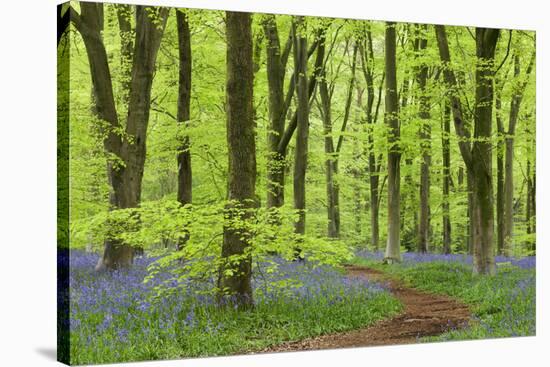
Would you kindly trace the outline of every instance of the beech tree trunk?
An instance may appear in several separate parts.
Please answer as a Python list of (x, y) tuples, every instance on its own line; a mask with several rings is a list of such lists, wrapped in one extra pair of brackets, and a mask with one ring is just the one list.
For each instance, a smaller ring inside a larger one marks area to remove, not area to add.
[(319, 88), (319, 92), (321, 99), (321, 108), (324, 131), (325, 161), (325, 166), (327, 202), (327, 234), (329, 238), (339, 238), (339, 212), (337, 211), (338, 199), (338, 188), (335, 182), (335, 177), (337, 170), (338, 161), (335, 153), (335, 149), (332, 136), (332, 127), (331, 100), (328, 89), (325, 72), (320, 75)]
[[(314, 51), (317, 48), (316, 56), (312, 73), (310, 77), (307, 81), (308, 105), (312, 99), (318, 78), (324, 67), (324, 63), (325, 59), (324, 55), (325, 51), (325, 47), (318, 47), (318, 45), (324, 44), (326, 36), (326, 26), (318, 31), (316, 41), (307, 52), (307, 57), (309, 57)], [(277, 150), (279, 154), (285, 155), (289, 143), (295, 131), (297, 130), (299, 109), (297, 109), (290, 120), (289, 124), (280, 138)], [(292, 80), (295, 82), (292, 85), (296, 84), (297, 71), (295, 70)], [(287, 93), (287, 101), (293, 95)], [(306, 63), (307, 65), (307, 58)]]
[[(299, 218), (295, 225), (295, 232), (302, 235), (305, 234), (306, 218), (305, 210), (306, 206), (306, 196), (305, 183), (307, 163), (309, 126), (309, 100), (308, 89), (307, 66), (307, 39), (303, 27), (303, 19), (299, 18), (293, 22), (294, 52), (295, 74), (295, 81), (297, 96), (297, 117), (296, 140), (294, 172), (294, 207), (298, 212)], [(302, 259), (301, 250), (297, 248), (297, 258)]]
[(452, 250), (451, 248), (452, 240), (451, 233), (450, 210), (449, 198), (450, 188), (450, 168), (451, 164), (450, 151), (450, 109), (449, 104), (445, 101), (442, 128), (442, 146), (443, 168), (443, 199), (442, 208), (443, 230), (443, 252), (446, 254), (450, 254)]
[(387, 21), (385, 33), (385, 71), (386, 77), (385, 110), (385, 121), (389, 128), (388, 135), (388, 218), (387, 242), (385, 256), (385, 261), (389, 263), (401, 261), (400, 248), (400, 162), (399, 139), (398, 100), (397, 92), (396, 67), (396, 38), (395, 23)]
[[(514, 89), (510, 106), (509, 122), (505, 140), (504, 186), (504, 244), (503, 255), (508, 256), (512, 255), (513, 244), (513, 227), (514, 205), (513, 201), (514, 189), (513, 167), (514, 153), (514, 138), (523, 96), (530, 74), (532, 70), (535, 58), (535, 54), (533, 51), (523, 82), (515, 81), (519, 84)], [(514, 58), (514, 79), (520, 78), (520, 57), (516, 54)]]
[[(176, 18), (178, 34), (179, 68), (178, 101), (177, 108), (177, 121), (180, 126), (186, 128), (190, 119), (191, 87), (192, 77), (191, 33), (188, 20), (186, 14), (180, 11), (176, 11)], [(189, 136), (184, 134), (180, 143), (177, 154), (178, 176), (178, 184), (177, 199), (181, 206), (192, 203), (192, 173), (191, 156)], [(187, 232), (178, 242), (178, 249), (181, 249), (188, 238)]]
[(281, 49), (276, 19), (274, 15), (266, 15), (263, 25), (264, 31), (267, 41), (266, 54), (267, 52), (267, 71), (269, 95), (269, 111), (270, 125), (268, 133), (267, 190), (267, 207), (281, 207), (284, 203), (284, 175), (285, 155), (280, 153), (277, 149), (281, 138), (284, 132), (286, 112), (284, 91), (285, 69), (290, 49), (291, 42), (287, 42), (287, 45), (284, 50)]
[(502, 107), (501, 98), (502, 86), (501, 82), (495, 81), (496, 90), (495, 95), (495, 113), (496, 117), (498, 138), (497, 145), (497, 193), (496, 198), (497, 228), (497, 254), (503, 255), (505, 246), (504, 241), (505, 238), (504, 233), (504, 141), (503, 141), (505, 133), (502, 120)]
[(471, 144), (471, 136), (463, 118), (462, 106), (458, 93), (458, 84), (453, 70), (449, 67), (450, 61), (450, 56), (447, 38), (444, 26), (436, 25), (435, 28), (440, 56), (444, 69), (444, 76), (449, 92), (454, 120), (455, 130), (459, 137), (459, 148), (468, 171), (469, 188), (472, 194), (469, 203), (469, 209), (471, 225), (471, 246), (473, 253), (473, 273), (478, 274), (494, 274), (496, 270), (493, 249), (494, 217), (492, 175), (492, 148), (491, 144), (494, 70), (493, 72), (494, 56), (499, 34), (499, 29), (476, 28), (476, 52), (477, 58), (474, 121), (474, 142)]
[(378, 102), (375, 110), (373, 111), (375, 98), (374, 81), (374, 56), (371, 30), (369, 25), (366, 30), (366, 45), (361, 45), (362, 68), (367, 87), (367, 104), (365, 109), (367, 120), (367, 139), (369, 184), (370, 198), (369, 202), (370, 210), (370, 225), (371, 229), (370, 236), (370, 243), (373, 251), (378, 251), (379, 247), (379, 201), (379, 181), (381, 165), (381, 157), (377, 158), (374, 151), (374, 145), (373, 128), (378, 119), (378, 113), (381, 101), (381, 97), (384, 86), (385, 74), (382, 76), (380, 85), (378, 89)]
[[(327, 232), (329, 238), (339, 238), (340, 234), (339, 186), (337, 177), (338, 173), (339, 156), (342, 146), (345, 132), (349, 118), (355, 82), (355, 77), (356, 59), (358, 47), (355, 45), (353, 51), (351, 71), (352, 75), (349, 82), (343, 120), (336, 146), (334, 146), (334, 142), (332, 136), (332, 115), (331, 110), (332, 106), (332, 94), (329, 90), (324, 70), (320, 73), (319, 92), (321, 99), (321, 113), (324, 129), (325, 155), (327, 199), (327, 211), (328, 227)], [(347, 46), (344, 53), (347, 54)]]
[[(176, 13), (177, 19), (179, 53), (179, 75), (178, 98), (177, 120), (180, 125), (187, 126), (190, 116), (190, 104), (192, 75), (191, 71), (192, 65), (191, 42), (191, 35), (187, 15), (179, 11)], [(178, 167), (178, 188), (177, 199), (183, 205), (187, 204), (192, 202), (192, 170), (191, 163), (190, 144), (188, 135), (184, 135), (179, 148), (177, 157)]]
[[(112, 189), (110, 193), (111, 209), (136, 208), (140, 201), (141, 185), (146, 149), (145, 141), (149, 115), (151, 86), (156, 59), (169, 8), (157, 8), (136, 6), (136, 33), (135, 52), (130, 84), (130, 93), (128, 99), (128, 112), (124, 135), (129, 138), (122, 139), (120, 132), (122, 128), (118, 120), (107, 54), (101, 37), (102, 7), (95, 3), (82, 2), (80, 15), (70, 8), (71, 19), (82, 37), (87, 51), (94, 91), (97, 116), (108, 124), (103, 128), (105, 133), (104, 146), (106, 152), (110, 155), (107, 166), (109, 182)], [(96, 266), (97, 270), (130, 267), (133, 261), (134, 250), (131, 244), (126, 244), (117, 239), (116, 233), (109, 233), (106, 238), (103, 256)], [(150, 16), (151, 12), (161, 23), (153, 24)]]
[[(229, 203), (226, 211), (227, 223), (237, 219), (248, 220), (256, 204), (255, 195), (256, 173), (255, 128), (253, 116), (253, 48), (250, 13), (226, 11), (226, 18), (227, 58), (226, 94), (227, 105), (226, 112), (227, 119), (226, 123), (229, 158), (228, 167), (228, 197)], [(234, 295), (239, 307), (244, 308), (252, 307), (253, 303), (251, 280), (251, 257), (249, 250), (250, 233), (245, 230), (226, 224), (224, 228), (222, 251), (223, 262), (219, 272), (218, 286), (220, 290), (220, 301), (226, 295)]]
[(476, 68), (476, 83), (474, 120), (475, 126), (472, 152), (471, 169), (474, 180), (474, 199), (475, 203), (473, 211), (475, 224), (473, 249), (474, 253), (474, 273), (483, 274), (495, 274), (496, 270), (493, 249), (494, 217), (492, 173), (492, 146), (491, 142), (492, 128), (493, 87), (494, 72), (493, 68), (495, 51), (500, 29), (476, 28), (476, 53), (478, 61)]
[[(420, 205), (418, 235), (418, 248), (419, 252), (424, 253), (428, 252), (429, 244), (430, 216), (429, 196), (430, 184), (431, 154), (431, 137), (430, 114), (430, 103), (426, 88), (428, 73), (428, 66), (424, 63), (418, 69), (416, 76), (419, 92), (419, 117), (421, 121), (420, 130), (420, 143), (422, 151), (422, 158), (420, 170)], [(417, 43), (416, 50), (421, 53), (426, 50), (427, 44), (427, 39), (425, 34), (427, 30), (427, 25), (419, 27), (418, 31), (420, 34), (416, 41)]]

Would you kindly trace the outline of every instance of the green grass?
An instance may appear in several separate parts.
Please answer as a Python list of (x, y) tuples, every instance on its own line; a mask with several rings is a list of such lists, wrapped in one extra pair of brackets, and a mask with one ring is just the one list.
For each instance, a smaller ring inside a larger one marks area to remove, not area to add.
[[(369, 297), (348, 297), (346, 301), (334, 304), (319, 298), (306, 302), (295, 302), (284, 300), (267, 305), (260, 305), (251, 311), (241, 312), (230, 309), (221, 310), (215, 307), (197, 310), (195, 317), (197, 324), (191, 329), (176, 326), (184, 323), (185, 315), (180, 316), (180, 322), (175, 322), (173, 335), (164, 333), (161, 326), (153, 326), (147, 336), (138, 330), (131, 330), (125, 344), (119, 343), (116, 326), (107, 330), (90, 345), (75, 335), (72, 341), (74, 363), (103, 363), (113, 361), (128, 361), (223, 355), (227, 355), (257, 350), (287, 341), (293, 341), (324, 334), (360, 328), (400, 312), (401, 304), (389, 293), (382, 292)], [(150, 320), (141, 320), (146, 325), (159, 321), (158, 315), (152, 315)], [(214, 331), (216, 325), (224, 326)], [(112, 347), (118, 344), (119, 348)]]
[(353, 263), (372, 267), (383, 271), (392, 277), (402, 280), (409, 286), (426, 291), (450, 296), (462, 301), (469, 306), (473, 316), (473, 320), (468, 328), (449, 331), (441, 335), (423, 339), (427, 341), (461, 340), (536, 335), (536, 323), (535, 268), (525, 269), (509, 264), (498, 265), (497, 275), (493, 276), (472, 275), (471, 265), (464, 264), (459, 262), (432, 262), (409, 264), (382, 265), (379, 261), (357, 257)]

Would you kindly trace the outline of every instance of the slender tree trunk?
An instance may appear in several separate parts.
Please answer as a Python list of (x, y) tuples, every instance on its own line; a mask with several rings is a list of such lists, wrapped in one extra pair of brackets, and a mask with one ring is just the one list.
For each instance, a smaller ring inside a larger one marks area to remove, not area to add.
[(266, 15), (263, 25), (265, 35), (267, 39), (266, 54), (267, 52), (267, 71), (269, 95), (269, 111), (270, 125), (268, 133), (267, 184), (267, 207), (269, 208), (282, 206), (284, 202), (284, 168), (285, 156), (277, 150), (281, 136), (284, 132), (286, 112), (284, 91), (285, 69), (287, 57), (285, 57), (285, 53), (281, 48), (275, 15)]
[(330, 99), (325, 73), (320, 74), (319, 89), (321, 100), (322, 117), (324, 130), (325, 162), (325, 166), (327, 202), (327, 234), (329, 238), (339, 238), (339, 229), (337, 223), (337, 217), (339, 214), (336, 207), (338, 198), (337, 187), (335, 181), (335, 177), (337, 170), (337, 158), (335, 153), (335, 149), (332, 136), (331, 97)]
[[(527, 159), (527, 166), (525, 174), (527, 177), (527, 196), (525, 204), (525, 221), (527, 229), (527, 234), (533, 233), (531, 226), (531, 204), (532, 202), (531, 197), (533, 194), (533, 181), (531, 177), (531, 161)], [(529, 241), (529, 249), (533, 252), (533, 241)]]
[[(536, 233), (536, 168), (533, 164), (533, 172), (531, 180), (531, 193), (530, 197), (531, 201), (530, 209), (529, 220), (531, 231), (531, 233)], [(532, 249), (533, 254), (536, 254), (536, 237), (532, 242), (531, 251)]]
[[(510, 106), (509, 124), (505, 140), (504, 186), (504, 249), (503, 254), (507, 256), (511, 255), (514, 246), (513, 239), (513, 226), (514, 206), (513, 202), (514, 186), (513, 171), (514, 149), (514, 138), (523, 96), (535, 59), (535, 53), (533, 52), (527, 69), (525, 75), (525, 79), (514, 90)], [(520, 75), (520, 57), (516, 54), (514, 58), (514, 77), (517, 79)]]
[[(325, 44), (325, 40), (327, 27), (323, 27), (318, 33), (316, 43), (308, 50), (304, 51), (308, 57), (312, 54), (316, 45), (317, 51), (312, 74), (307, 82), (308, 106), (313, 96), (317, 81), (321, 72), (325, 66), (324, 62), (325, 60), (325, 47), (317, 47)], [(277, 149), (279, 154), (286, 154), (286, 150), (291, 139), (298, 126), (298, 120), (300, 109), (297, 109), (290, 120), (289, 124), (280, 138), (278, 147)], [(296, 69), (293, 76), (294, 84), (296, 84), (297, 74)], [(287, 101), (291, 95), (287, 92)], [(307, 58), (306, 63), (307, 65)]]
[[(352, 174), (355, 180), (353, 187), (353, 197), (355, 198), (354, 221), (356, 235), (360, 238), (362, 226), (361, 220), (363, 208), (363, 198), (361, 181), (362, 179), (362, 169), (358, 167), (353, 167)], [(362, 121), (360, 111), (363, 104), (363, 97), (364, 89), (357, 85), (356, 90), (357, 95), (356, 102), (356, 107), (354, 119), (355, 119), (355, 126), (354, 131), (356, 134), (360, 131), (359, 129), (362, 125)], [(364, 152), (361, 152), (359, 145), (360, 140), (356, 137), (353, 142), (353, 159), (357, 162), (362, 159)]]
[(366, 108), (367, 124), (368, 169), (369, 175), (369, 181), (370, 199), (369, 203), (370, 209), (370, 224), (371, 230), (370, 243), (373, 250), (378, 252), (379, 246), (379, 183), (380, 161), (377, 162), (376, 156), (374, 150), (374, 125), (377, 120), (383, 87), (384, 77), (381, 78), (381, 83), (378, 92), (378, 100), (375, 112), (373, 110), (375, 98), (374, 83), (374, 55), (371, 30), (369, 24), (366, 30), (366, 46), (361, 46), (362, 66), (363, 72), (367, 86), (367, 104)]
[(443, 252), (449, 255), (452, 251), (451, 247), (452, 241), (451, 233), (450, 210), (449, 198), (450, 190), (450, 169), (451, 165), (450, 150), (450, 109), (449, 104), (445, 101), (444, 108), (442, 131), (442, 146), (443, 168), (443, 199), (442, 208), (443, 230)]
[(471, 169), (474, 180), (474, 219), (476, 224), (474, 230), (474, 244), (473, 248), (474, 254), (474, 273), (483, 274), (494, 274), (496, 270), (493, 249), (494, 217), (492, 174), (492, 146), (491, 142), (492, 126), (493, 86), (494, 73), (493, 68), (495, 51), (499, 33), (499, 29), (476, 28), (476, 53), (478, 61), (476, 68), (476, 84), (474, 120), (475, 124), (474, 141), (472, 151)]
[[(420, 206), (418, 236), (418, 248), (419, 252), (424, 253), (428, 252), (429, 246), (430, 216), (429, 196), (430, 184), (431, 154), (431, 137), (430, 114), (430, 103), (426, 88), (428, 73), (428, 65), (422, 64), (419, 68), (416, 76), (416, 80), (419, 90), (419, 100), (420, 106), (419, 117), (421, 121), (420, 132), (420, 142), (422, 150), (422, 158), (420, 170)], [(421, 34), (417, 40), (418, 44), (417, 48), (420, 53), (425, 52), (427, 45), (427, 39), (425, 34)], [(426, 33), (427, 29), (426, 24), (417, 30), (421, 33)]]
[(400, 167), (399, 134), (398, 105), (396, 70), (396, 36), (395, 23), (387, 21), (385, 33), (385, 67), (386, 81), (385, 106), (386, 110), (385, 115), (385, 119), (389, 129), (388, 142), (388, 229), (388, 235), (385, 256), (385, 261), (390, 263), (401, 261), (400, 248)]
[(473, 255), (473, 248), (475, 227), (474, 212), (473, 212), (475, 204), (474, 197), (474, 180), (469, 170), (467, 172), (467, 200), (468, 206), (467, 210), (468, 222), (468, 227), (466, 243), (466, 247), (468, 255)]
[[(308, 89), (307, 66), (307, 40), (304, 28), (303, 19), (299, 18), (293, 24), (294, 47), (295, 81), (298, 102), (297, 109), (296, 145), (295, 154), (294, 177), (294, 207), (298, 212), (299, 218), (295, 225), (295, 232), (301, 235), (305, 235), (306, 217), (305, 210), (306, 200), (305, 179), (307, 166), (309, 123), (309, 100)], [(302, 259), (301, 250), (297, 248), (297, 258)]]
[[(228, 198), (230, 202), (226, 210), (226, 215), (229, 224), (232, 220), (241, 219), (247, 221), (252, 214), (251, 212), (256, 205), (255, 195), (256, 173), (255, 131), (253, 115), (253, 55), (251, 21), (251, 13), (231, 12), (227, 11), (226, 16), (227, 60), (226, 88), (227, 112), (227, 139), (229, 155), (228, 172)], [(222, 295), (229, 294), (236, 296), (237, 303), (242, 308), (247, 308), (253, 305), (251, 278), (251, 257), (248, 251), (250, 244), (250, 234), (234, 226), (225, 224), (221, 258), (225, 260), (220, 268), (218, 284)]]
[(498, 134), (497, 147), (497, 194), (496, 198), (497, 202), (496, 204), (497, 220), (497, 252), (500, 256), (504, 254), (504, 238), (505, 240), (504, 231), (504, 152), (504, 146), (503, 142), (504, 136), (504, 129), (502, 119), (501, 94), (501, 89), (502, 87), (500, 82), (495, 82), (497, 90), (495, 94), (495, 108)]
[[(191, 34), (187, 15), (180, 11), (176, 11), (176, 17), (178, 36), (179, 64), (179, 73), (177, 121), (181, 127), (186, 128), (190, 119), (191, 88), (192, 76), (192, 67)], [(178, 172), (178, 184), (177, 199), (181, 206), (192, 203), (192, 171), (190, 145), (189, 136), (184, 134), (178, 148), (177, 158)], [(187, 240), (189, 235), (186, 233), (178, 242), (178, 249), (181, 249), (183, 245)]]

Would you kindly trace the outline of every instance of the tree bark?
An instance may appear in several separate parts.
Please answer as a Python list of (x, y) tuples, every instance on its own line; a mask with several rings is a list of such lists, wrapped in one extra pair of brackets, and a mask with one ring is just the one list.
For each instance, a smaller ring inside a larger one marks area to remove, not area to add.
[[(430, 212), (429, 199), (431, 159), (431, 137), (430, 114), (430, 105), (429, 96), (426, 87), (428, 76), (428, 67), (424, 62), (418, 69), (416, 75), (416, 81), (418, 85), (419, 93), (419, 117), (421, 121), (420, 132), (420, 143), (422, 151), (422, 158), (420, 170), (420, 206), (418, 236), (418, 248), (419, 252), (424, 253), (428, 252), (429, 246)], [(417, 39), (417, 52), (421, 53), (425, 51), (427, 46), (427, 40), (426, 36), (427, 29), (427, 25), (423, 25), (417, 30), (420, 34)]]
[(450, 188), (450, 168), (451, 164), (450, 151), (450, 109), (449, 104), (445, 102), (442, 127), (442, 146), (443, 168), (443, 200), (442, 207), (443, 229), (443, 252), (449, 255), (452, 251), (451, 246), (452, 240), (451, 233), (450, 210), (449, 198)]
[(496, 117), (498, 138), (497, 143), (497, 193), (496, 197), (497, 227), (497, 254), (503, 255), (505, 246), (504, 243), (505, 236), (504, 225), (504, 143), (504, 137), (505, 133), (502, 118), (502, 104), (501, 99), (502, 83), (498, 81), (495, 81), (496, 90), (495, 95), (495, 113)]
[[(317, 49), (316, 56), (313, 69), (312, 74), (307, 82), (308, 87), (307, 91), (308, 95), (308, 105), (313, 96), (317, 81), (321, 72), (324, 67), (325, 53), (325, 47), (316, 47)], [(286, 150), (291, 139), (298, 126), (298, 109), (293, 115), (287, 127), (281, 137), (277, 149), (279, 154), (286, 155)], [(311, 55), (315, 45), (319, 45), (324, 44), (326, 35), (326, 26), (318, 32), (318, 41), (307, 52), (307, 58)], [(296, 69), (292, 79), (296, 81)], [(287, 92), (287, 100), (289, 95)]]
[(385, 110), (385, 121), (389, 128), (388, 135), (388, 229), (388, 235), (385, 256), (385, 261), (390, 263), (401, 261), (400, 248), (400, 162), (399, 139), (398, 100), (397, 92), (396, 67), (396, 38), (395, 23), (391, 22), (387, 22), (385, 32), (385, 71), (386, 77)]
[[(323, 122), (324, 131), (326, 179), (327, 201), (327, 213), (328, 225), (327, 232), (329, 238), (339, 238), (340, 234), (339, 188), (337, 177), (338, 173), (339, 155), (343, 142), (344, 134), (349, 119), (355, 81), (355, 77), (356, 59), (358, 47), (354, 45), (351, 70), (352, 75), (349, 82), (343, 120), (339, 137), (335, 148), (332, 136), (332, 125), (331, 100), (332, 94), (329, 90), (324, 69), (320, 74), (319, 91), (321, 99), (321, 114)], [(347, 53), (347, 46), (344, 53)]]
[(493, 84), (494, 73), (493, 68), (495, 51), (499, 33), (499, 29), (476, 28), (476, 57), (477, 55), (474, 122), (474, 143), (471, 144), (470, 133), (464, 122), (462, 111), (462, 106), (458, 93), (458, 86), (453, 70), (449, 67), (450, 57), (447, 38), (444, 26), (435, 26), (440, 57), (444, 67), (444, 76), (449, 92), (456, 131), (459, 137), (459, 147), (464, 161), (468, 170), (468, 179), (472, 194), (469, 204), (470, 217), (471, 221), (473, 259), (473, 273), (478, 274), (494, 274), (496, 270), (493, 249), (494, 216), (493, 211), (492, 160), (491, 134), (492, 130)]
[(255, 129), (253, 115), (253, 55), (251, 21), (251, 13), (232, 12), (226, 11), (227, 62), (226, 86), (227, 116), (227, 139), (229, 155), (228, 170), (228, 198), (229, 202), (226, 212), (227, 221), (224, 230), (222, 250), (222, 264), (220, 268), (218, 283), (221, 297), (228, 294), (235, 296), (238, 307), (247, 308), (253, 305), (251, 278), (251, 257), (249, 250), (250, 233), (231, 225), (231, 221), (240, 219), (245, 221), (249, 220), (252, 211), (255, 206), (256, 162), (255, 139)]
[[(307, 39), (303, 28), (304, 26), (302, 17), (293, 22), (294, 52), (295, 74), (295, 81), (297, 96), (297, 117), (296, 140), (294, 172), (294, 207), (297, 212), (299, 217), (295, 225), (295, 232), (301, 235), (305, 235), (306, 217), (305, 211), (306, 205), (306, 198), (305, 183), (307, 164), (309, 127), (309, 100), (308, 89), (307, 66)], [(302, 259), (301, 250), (297, 248), (297, 258)]]
[(495, 51), (500, 29), (476, 28), (476, 53), (477, 59), (474, 121), (475, 125), (474, 140), (472, 151), (471, 169), (474, 180), (474, 219), (476, 224), (474, 230), (474, 244), (473, 248), (474, 254), (474, 273), (483, 274), (495, 274), (496, 270), (493, 249), (494, 217), (492, 173), (492, 146), (491, 142), (492, 126), (493, 85), (494, 73), (493, 67)]
[(284, 202), (284, 166), (285, 156), (278, 151), (278, 145), (281, 137), (284, 131), (286, 112), (284, 90), (285, 70), (287, 58), (281, 48), (275, 15), (266, 15), (263, 24), (264, 32), (267, 39), (267, 45), (266, 49), (267, 57), (267, 71), (269, 95), (269, 112), (270, 124), (268, 134), (267, 189), (267, 207), (269, 208), (282, 206)]
[(370, 223), (371, 231), (369, 240), (373, 251), (378, 251), (379, 247), (379, 202), (379, 180), (381, 165), (381, 159), (377, 159), (374, 149), (374, 143), (373, 130), (378, 118), (378, 113), (381, 102), (382, 91), (384, 88), (385, 74), (383, 74), (378, 91), (378, 99), (376, 109), (373, 114), (373, 110), (375, 98), (374, 83), (374, 55), (371, 30), (369, 24), (366, 30), (366, 47), (361, 44), (360, 52), (362, 59), (362, 68), (367, 87), (367, 103), (366, 107), (367, 127), (367, 138), (369, 182), (370, 199), (369, 201), (370, 211)]
[[(504, 186), (503, 188), (504, 194), (504, 245), (503, 254), (510, 257), (513, 247), (513, 225), (514, 205), (513, 201), (514, 189), (513, 169), (514, 151), (514, 138), (523, 96), (535, 59), (535, 52), (533, 52), (527, 69), (525, 75), (523, 82), (519, 82), (514, 91), (510, 106), (509, 122), (505, 140)], [(520, 78), (520, 56), (516, 54), (514, 58), (514, 79)]]
[[(187, 14), (181, 11), (176, 11), (176, 17), (178, 36), (179, 64), (179, 82), (178, 86), (177, 119), (177, 123), (185, 129), (188, 126), (190, 118), (190, 112), (192, 77), (192, 65), (191, 34)], [(184, 134), (181, 139), (177, 154), (178, 176), (178, 183), (177, 200), (182, 206), (192, 203), (192, 172), (190, 142), (188, 134)], [(184, 244), (187, 240), (189, 235), (186, 233), (178, 242), (178, 249), (181, 249)]]
[[(176, 13), (177, 19), (179, 53), (179, 75), (178, 98), (177, 120), (180, 125), (187, 127), (190, 119), (190, 111), (192, 71), (191, 35), (186, 13), (179, 11)], [(183, 205), (187, 204), (192, 202), (192, 172), (189, 136), (185, 133), (178, 149), (177, 161), (178, 165), (178, 188), (177, 199)]]
[(134, 34), (131, 23), (131, 18), (133, 14), (132, 5), (122, 4), (115, 4), (119, 27), (121, 43), (121, 61), (122, 97), (123, 105), (128, 106), (129, 104), (129, 98), (133, 57), (134, 46), (133, 39)]
[[(127, 122), (123, 138), (115, 104), (111, 77), (106, 50), (101, 37), (102, 17), (102, 8), (99, 4), (82, 2), (80, 16), (71, 8), (71, 18), (82, 37), (87, 51), (94, 91), (97, 116), (107, 124), (102, 127), (105, 133), (104, 148), (109, 157), (107, 167), (109, 182), (112, 189), (110, 193), (111, 209), (135, 208), (139, 204), (145, 156), (145, 141), (149, 115), (151, 86), (156, 59), (169, 8), (146, 8), (142, 6), (136, 6), (136, 32), (135, 61), (132, 66)], [(131, 245), (122, 243), (116, 239), (116, 233), (109, 233), (106, 238), (103, 256), (97, 264), (96, 269), (116, 269), (130, 266), (133, 260), (134, 250)], [(153, 12), (160, 22), (154, 25), (150, 17)]]
[(335, 182), (335, 177), (338, 163), (332, 136), (331, 98), (328, 89), (326, 78), (326, 74), (322, 72), (319, 83), (319, 92), (321, 100), (321, 107), (324, 133), (325, 159), (325, 165), (327, 204), (327, 234), (329, 238), (339, 238), (339, 214), (336, 210), (338, 198), (338, 188)]

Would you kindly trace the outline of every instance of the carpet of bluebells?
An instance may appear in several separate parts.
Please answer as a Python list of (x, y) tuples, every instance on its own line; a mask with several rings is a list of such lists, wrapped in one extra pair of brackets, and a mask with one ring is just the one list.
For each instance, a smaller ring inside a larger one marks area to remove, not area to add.
[(377, 267), (404, 280), (413, 287), (454, 297), (468, 304), (473, 314), (473, 321), (468, 328), (450, 331), (442, 335), (426, 339), (426, 341), (461, 340), (536, 335), (536, 257), (511, 258), (496, 256), (497, 273), (494, 277), (472, 275), (472, 256), (457, 254), (452, 255), (408, 253), (402, 254), (402, 264), (386, 266), (380, 264), (383, 254), (364, 251), (358, 251), (355, 258), (358, 263)]
[[(342, 271), (327, 267), (314, 267), (308, 264), (278, 260), (279, 272), (255, 274), (253, 281), (255, 304), (254, 310), (242, 312), (231, 306), (219, 308), (213, 295), (204, 292), (209, 286), (208, 282), (183, 284), (172, 280), (170, 272), (156, 274), (152, 281), (144, 283), (148, 267), (154, 258), (138, 258), (132, 269), (107, 273), (97, 273), (93, 270), (99, 256), (72, 250), (69, 256), (70, 264), (70, 296), (68, 300), (70, 307), (70, 348), (71, 364), (101, 363), (233, 354), (259, 349), (288, 340), (296, 340), (321, 334), (358, 328), (398, 313), (402, 306), (388, 291), (381, 286), (363, 279), (345, 277)], [(165, 292), (158, 298), (156, 286), (161, 284), (174, 288), (172, 292)], [(277, 287), (271, 284), (287, 285)]]

